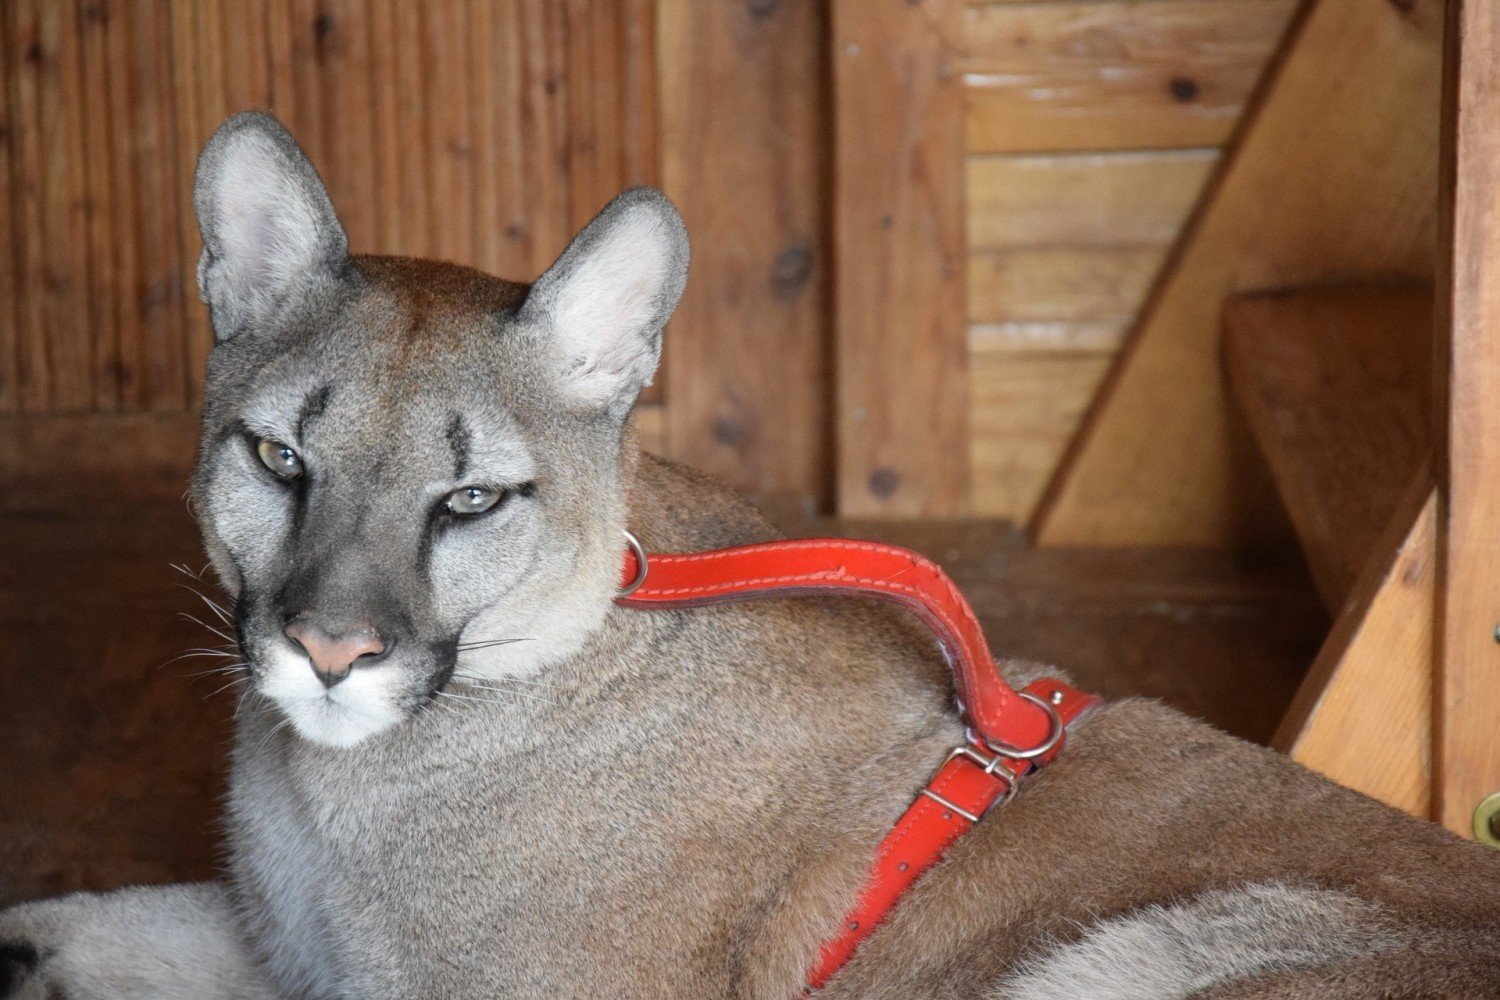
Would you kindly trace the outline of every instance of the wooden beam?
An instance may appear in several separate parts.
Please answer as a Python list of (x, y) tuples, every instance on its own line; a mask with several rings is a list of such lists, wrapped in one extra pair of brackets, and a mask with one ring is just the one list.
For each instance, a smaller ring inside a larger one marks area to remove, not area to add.
[(693, 242), (693, 261), (685, 297), (665, 337), (666, 442), (670, 456), (713, 472), (754, 495), (789, 497), (813, 510), (827, 505), (830, 452), (827, 439), (827, 305), (828, 299), (826, 14), (814, 3), (726, 4), (663, 0), (656, 11), (662, 187), (682, 211)]
[(1334, 780), (1415, 815), (1428, 816), (1430, 807), (1432, 711), (1432, 649), (1436, 580), (1436, 500), (1430, 470), (1424, 467), (1411, 483), (1381, 542), (1372, 548), (1370, 562), (1293, 701), (1272, 744), (1302, 764)]
[(967, 143), (970, 151), (994, 153), (1219, 146), (1229, 137), (1268, 57), (1280, 39), (1294, 5), (1293, 0), (1145, 0), (1098, 2), (990, 4), (965, 11), (967, 52), (962, 67), (967, 93)]
[(967, 507), (969, 493), (967, 366), (964, 287), (965, 259), (963, 204), (963, 92), (955, 61), (963, 20), (960, 0), (834, 0), (832, 52), (835, 87), (834, 243), (836, 247), (835, 312), (839, 513), (852, 516), (935, 516), (959, 514)]
[(1347, 279), (1432, 276), (1434, 261), (1441, 13), (1437, 2), (1372, 3), (1367, 0), (1315, 0), (1262, 90), (1236, 148), (1227, 158), (1169, 263), (1033, 525), (1041, 544), (1178, 544), (1228, 546), (1258, 542), (1258, 518), (1244, 516), (1235, 501), (1246, 471), (1237, 466), (1218, 346), (1221, 302), (1236, 291)]
[(1483, 798), (1500, 789), (1500, 550), (1500, 360), (1500, 220), (1495, 211), (1495, 194), (1500, 185), (1500, 1), (1464, 0), (1450, 5), (1443, 183), (1444, 245), (1452, 249), (1445, 265), (1440, 332), (1447, 331), (1439, 362), (1442, 433), (1439, 471), (1442, 517), (1438, 538), (1441, 563), (1434, 760), (1435, 817), (1451, 830), (1472, 836), (1471, 814)]

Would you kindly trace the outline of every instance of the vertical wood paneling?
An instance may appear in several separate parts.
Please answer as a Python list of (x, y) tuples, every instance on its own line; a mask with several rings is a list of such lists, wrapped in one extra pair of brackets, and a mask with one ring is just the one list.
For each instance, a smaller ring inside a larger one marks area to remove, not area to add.
[(199, 148), (226, 115), (247, 108), (270, 110), (288, 123), (329, 186), (356, 251), (438, 256), (527, 280), (556, 258), (574, 232), (616, 191), (657, 176), (653, 0), (470, 0), (435, 5), (371, 0), (15, 0), (0, 5), (0, 283), (0, 411), (177, 411), (196, 405), (210, 336), (193, 278), (199, 243), (191, 208), (192, 172)]
[(380, 246), (376, 218), (379, 208), (376, 197), (374, 104), (370, 82), (372, 74), (370, 19), (361, 15), (368, 5), (356, 0), (322, 0), (312, 24), (325, 158), (319, 168), (327, 176), (353, 251), (370, 253)]
[(474, 230), (465, 217), (453, 214), (454, 206), (474, 204), (473, 134), (470, 110), (469, 21), (467, 6), (460, 3), (441, 3), (427, 6), (424, 40), (428, 122), (429, 217), (432, 221), (431, 252), (438, 257), (468, 263), (475, 259)]
[[(399, 126), (400, 85), (395, 72), (398, 49), (396, 11), (398, 0), (372, 0), (369, 10), (368, 31), (372, 64), (381, 70), (371, 74), (370, 85), (374, 119), (378, 123), (369, 154), (372, 164), (376, 190), (375, 204), (377, 244), (382, 251), (407, 247), (408, 228), (403, 211), (402, 181), (403, 177), (402, 130)], [(416, 254), (415, 249), (406, 249), (407, 254)]]
[[(201, 107), (202, 91), (198, 78), (202, 70), (197, 59), (199, 29), (197, 5), (187, 0), (172, 0), (170, 7), (174, 79), (176, 140), (174, 146), (176, 166), (173, 205), (182, 206), (176, 212), (177, 240), (182, 266), (190, 270), (194, 268), (201, 248), (194, 215), (185, 207), (191, 205), (197, 143), (205, 125)], [(207, 312), (200, 304), (195, 282), (183, 276), (181, 298), (188, 404), (196, 407), (201, 401), (202, 380), (196, 375), (203, 370), (213, 341)]]
[(561, 3), (538, 4), (522, 2), (520, 8), (525, 71), (520, 98), (523, 108), (523, 134), (529, 138), (524, 154), (526, 194), (531, 203), (526, 226), (529, 232), (534, 263), (554, 260), (573, 233), (568, 183), (573, 167), (568, 139), (566, 96), (566, 9)]
[(108, 68), (107, 85), (107, 112), (111, 124), (109, 157), (102, 162), (110, 177), (109, 227), (113, 270), (111, 339), (96, 344), (97, 364), (110, 380), (109, 393), (117, 409), (136, 409), (134, 397), (126, 398), (140, 381), (135, 345), (140, 335), (140, 321), (133, 303), (139, 286), (136, 241), (141, 193), (134, 174), (133, 140), (135, 115), (129, 94), (132, 80), (128, 43), (129, 27), (123, 4), (113, 3), (106, 7), (108, 19), (104, 24)]
[(1500, 430), (1500, 224), (1494, 205), (1500, 178), (1500, 5), (1494, 0), (1467, 0), (1449, 6), (1444, 48), (1444, 154), (1440, 174), (1441, 244), (1445, 249), (1439, 286), (1439, 440), (1438, 619), (1434, 755), (1434, 818), (1452, 831), (1471, 836), (1500, 835), (1492, 821), (1487, 831), (1476, 829), (1476, 808), (1500, 789), (1500, 732), (1495, 719), (1500, 694), (1500, 570), (1494, 557), (1500, 549), (1500, 470), (1494, 458)]
[(15, 73), (13, 96), (17, 131), (18, 169), (14, 193), (15, 201), (10, 208), (18, 222), (17, 261), (18, 302), (22, 319), (18, 333), (19, 355), (15, 378), (23, 410), (46, 410), (50, 401), (51, 364), (44, 307), (45, 271), (42, 193), (43, 164), (38, 75), (43, 57), (37, 20), (37, 4), (32, 0), (6, 5), (13, 16), (8, 37), (12, 46), (12, 67)]
[(48, 328), (49, 362), (53, 375), (49, 408), (61, 410), (89, 409), (93, 401), (90, 375), (92, 348), (88, 306), (87, 197), (83, 140), (84, 116), (80, 114), (82, 90), (82, 49), (74, 5), (67, 3), (43, 3), (39, 11), (40, 77), (39, 102), (40, 121), (57, 123), (43, 130), (43, 211), (48, 227), (44, 244), (43, 290)]
[(133, 115), (129, 154), (141, 209), (130, 232), (135, 240), (140, 268), (133, 294), (128, 294), (139, 331), (136, 344), (139, 377), (125, 396), (132, 409), (153, 410), (185, 409), (189, 397), (183, 298), (192, 278), (178, 239), (176, 219), (182, 208), (178, 200), (173, 68), (168, 9), (158, 4), (120, 4), (128, 22), (131, 83), (129, 89)]
[(13, 179), (18, 171), (16, 144), (18, 125), (14, 95), (15, 70), (17, 53), (12, 44), (13, 19), (6, 5), (0, 5), (0, 202), (7, 210), (0, 220), (0, 413), (14, 411), (19, 405), (17, 380), (20, 352), (18, 338), (23, 312), (20, 308), (17, 279), (18, 239), (15, 188)]
[(838, 0), (833, 4), (837, 202), (834, 236), (838, 252), (836, 304), (840, 512), (857, 515), (940, 516), (963, 512), (969, 504), (969, 429), (964, 278), (963, 92), (953, 65), (963, 13), (958, 1)]
[(830, 454), (826, 439), (827, 163), (826, 7), (812, 2), (725, 4), (664, 0), (658, 8), (663, 188), (681, 209), (694, 242), (692, 273), (682, 305), (667, 334), (667, 439), (671, 453), (754, 493), (788, 495), (812, 506), (824, 500)]

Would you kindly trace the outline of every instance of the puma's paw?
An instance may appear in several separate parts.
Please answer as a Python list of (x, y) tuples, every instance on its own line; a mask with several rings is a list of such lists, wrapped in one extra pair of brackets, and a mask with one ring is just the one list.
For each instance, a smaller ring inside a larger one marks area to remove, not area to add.
[(238, 1000), (271, 1000), (275, 996), (236, 935), (229, 907), (218, 887), (204, 885), (133, 888), (106, 894), (81, 893), (22, 905), (0, 912), (0, 1000)]

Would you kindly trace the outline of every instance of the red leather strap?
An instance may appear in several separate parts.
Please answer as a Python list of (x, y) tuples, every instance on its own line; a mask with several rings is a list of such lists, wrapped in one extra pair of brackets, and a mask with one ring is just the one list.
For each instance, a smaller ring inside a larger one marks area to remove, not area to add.
[[(942, 858), (948, 849), (997, 803), (1009, 797), (1020, 780), (1051, 760), (1058, 748), (1030, 762), (995, 754), (978, 744), (953, 751), (878, 847), (868, 883), (839, 935), (823, 945), (818, 963), (808, 977), (809, 991), (820, 988), (845, 964), (865, 937), (877, 927), (911, 885)], [(1052, 678), (1029, 684), (1026, 690), (1054, 705), (1065, 728), (1100, 700)]]
[[(954, 673), (960, 710), (976, 735), (991, 744), (1022, 748), (1035, 747), (1049, 735), (1050, 719), (1042, 709), (1022, 699), (1000, 679), (980, 626), (967, 602), (938, 566), (917, 553), (894, 546), (843, 539), (809, 539), (780, 541), (681, 555), (650, 554), (644, 583), (617, 602), (632, 607), (689, 607), (764, 596), (855, 592), (894, 602), (914, 612), (932, 629)], [(636, 579), (640, 567), (634, 553), (628, 551), (622, 573), (622, 586)]]
[(1061, 748), (1069, 725), (1100, 700), (1054, 679), (1038, 680), (1018, 694), (1001, 679), (970, 605), (938, 566), (916, 553), (892, 546), (840, 538), (780, 541), (690, 554), (664, 555), (627, 551), (618, 604), (638, 608), (692, 607), (759, 597), (849, 593), (873, 596), (911, 609), (932, 629), (954, 673), (960, 710), (969, 726), (971, 743), (954, 750), (877, 848), (871, 876), (840, 934), (823, 945), (817, 965), (808, 976), (808, 993), (824, 985), (892, 909), (902, 894), (996, 803), (1008, 798), (1019, 781), (1051, 760)]

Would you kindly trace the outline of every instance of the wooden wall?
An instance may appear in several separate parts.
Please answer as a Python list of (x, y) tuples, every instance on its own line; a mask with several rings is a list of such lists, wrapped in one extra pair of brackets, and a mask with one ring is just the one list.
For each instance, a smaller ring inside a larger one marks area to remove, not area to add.
[(1027, 522), (1229, 137), (1287, 24), (1295, 0), (1063, 0), (1063, 2), (972, 2), (964, 12), (963, 76), (966, 101), (972, 498), (974, 512)]
[(356, 250), (443, 256), (507, 275), (530, 276), (553, 259), (570, 234), (622, 186), (656, 181), (653, 39), (649, 3), (402, 3), (395, 0), (185, 0), (159, 2), (13, 0), (0, 6), (5, 88), (1, 183), (9, 217), (0, 230), (5, 320), (0, 326), (0, 411), (176, 411), (195, 405), (208, 333), (191, 275), (199, 245), (189, 206), (193, 163), (202, 142), (229, 113), (246, 108), (268, 109), (286, 121), (324, 175)]
[(515, 278), (534, 276), (610, 196), (628, 184), (657, 183), (681, 206), (695, 243), (694, 271), (641, 424), (654, 447), (725, 476), (749, 492), (806, 509), (882, 515), (988, 514), (1026, 520), (1274, 47), (1295, 0), (1036, 0), (1029, 2), (850, 0), (448, 0), (4, 0), (0, 19), (0, 408), (16, 442), (74, 441), (115, 418), (192, 413), (210, 338), (191, 274), (199, 246), (188, 199), (195, 152), (219, 120), (242, 107), (266, 108), (286, 120), (327, 180), (356, 250), (447, 257)]

